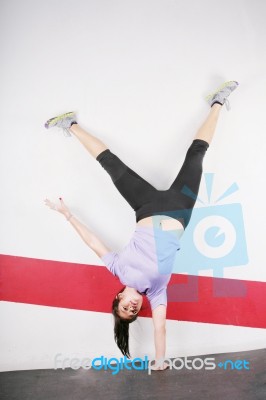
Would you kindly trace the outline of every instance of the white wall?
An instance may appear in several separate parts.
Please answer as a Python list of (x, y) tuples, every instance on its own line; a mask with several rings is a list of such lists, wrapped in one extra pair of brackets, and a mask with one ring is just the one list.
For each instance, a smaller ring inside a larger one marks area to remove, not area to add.
[[(174, 179), (196, 130), (208, 113), (208, 107), (203, 97), (226, 80), (239, 80), (240, 86), (230, 99), (232, 110), (223, 109), (216, 135), (204, 161), (204, 171), (215, 173), (216, 184), (215, 191), (220, 194), (233, 182), (237, 182), (240, 190), (228, 200), (241, 203), (244, 215), (249, 257), (248, 266), (226, 269), (226, 277), (262, 281), (266, 281), (264, 231), (266, 219), (264, 208), (264, 181), (266, 141), (265, 137), (266, 63), (265, 41), (266, 35), (265, 20), (266, 4), (259, 0), (201, 0), (138, 0), (133, 2), (126, 0), (67, 0), (63, 1), (7, 0), (0, 4), (0, 86), (1, 90), (0, 118), (1, 124), (0, 147), (1, 218), (0, 231), (0, 253), (29, 257), (101, 265), (101, 260), (87, 248), (62, 218), (44, 206), (43, 201), (47, 196), (54, 201), (61, 195), (77, 215), (112, 248), (118, 250), (128, 242), (135, 224), (134, 212), (116, 190), (106, 172), (91, 158), (74, 138), (66, 138), (57, 130), (46, 131), (43, 125), (47, 119), (62, 112), (76, 110), (80, 124), (107, 143), (111, 150), (158, 189), (166, 189)], [(53, 328), (57, 317), (51, 316), (45, 329), (31, 336), (32, 352), (22, 347), (29, 334), (25, 329), (19, 330), (20, 334), (11, 335), (13, 321), (22, 318), (19, 313), (36, 308), (37, 314), (48, 311), (42, 307), (2, 303), (2, 318), (5, 328), (1, 335), (3, 345), (3, 369), (22, 369), (42, 367), (45, 356), (51, 357), (53, 347), (47, 339), (48, 332), (56, 349), (62, 339)], [(262, 346), (255, 329), (232, 328), (233, 340), (239, 337), (239, 330), (244, 329), (243, 350), (251, 343), (253, 348)], [(87, 320), (98, 318), (101, 324), (111, 316), (86, 313), (79, 321), (78, 343)], [(96, 330), (90, 332), (90, 341), (96, 351), (101, 349)], [(70, 350), (76, 351), (76, 343), (66, 331)], [(171, 321), (169, 333), (170, 337), (179, 327), (178, 323)], [(214, 340), (208, 351), (219, 351), (218, 341)], [(35, 325), (35, 311), (27, 321), (30, 327)], [(202, 340), (196, 347), (199, 354), (206, 349)], [(69, 318), (79, 311), (64, 310)], [(225, 350), (235, 348), (232, 341)], [(151, 323), (142, 319), (140, 324)], [(175, 347), (170, 340), (169, 349)]]

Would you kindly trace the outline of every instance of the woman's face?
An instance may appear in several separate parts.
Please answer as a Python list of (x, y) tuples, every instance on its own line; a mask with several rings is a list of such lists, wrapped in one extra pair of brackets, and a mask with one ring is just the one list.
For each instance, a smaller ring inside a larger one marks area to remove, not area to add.
[(120, 299), (118, 307), (118, 312), (119, 316), (126, 319), (130, 319), (135, 316), (139, 312), (142, 305), (143, 299), (142, 295), (132, 288), (126, 288), (123, 292), (118, 294), (118, 298)]

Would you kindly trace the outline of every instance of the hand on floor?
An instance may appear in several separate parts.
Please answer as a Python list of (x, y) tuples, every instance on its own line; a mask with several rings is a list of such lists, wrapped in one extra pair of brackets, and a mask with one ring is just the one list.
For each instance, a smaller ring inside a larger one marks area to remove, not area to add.
[(153, 370), (164, 370), (169, 368), (169, 364), (168, 364), (164, 362), (161, 366), (159, 362), (159, 365), (156, 365), (156, 363), (152, 366), (150, 366), (150, 369)]

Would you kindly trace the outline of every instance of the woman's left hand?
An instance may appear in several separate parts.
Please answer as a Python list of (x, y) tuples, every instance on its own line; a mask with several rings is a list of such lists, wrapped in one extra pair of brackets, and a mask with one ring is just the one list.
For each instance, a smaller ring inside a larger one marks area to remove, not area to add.
[(64, 215), (66, 218), (70, 216), (71, 214), (70, 210), (68, 208), (63, 201), (63, 199), (61, 198), (59, 198), (60, 202), (60, 204), (58, 205), (52, 202), (48, 199), (45, 199), (45, 206), (46, 204), (49, 208), (54, 210)]

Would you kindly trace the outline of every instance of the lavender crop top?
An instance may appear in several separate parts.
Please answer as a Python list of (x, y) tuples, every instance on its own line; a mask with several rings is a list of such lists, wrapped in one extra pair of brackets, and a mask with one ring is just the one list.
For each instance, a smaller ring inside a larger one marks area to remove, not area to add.
[(113, 275), (118, 277), (122, 284), (136, 289), (142, 294), (146, 295), (153, 311), (159, 304), (167, 305), (167, 285), (170, 279), (176, 252), (180, 250), (179, 239), (175, 231), (165, 231), (158, 227), (137, 226), (134, 233), (129, 243), (119, 252), (112, 251), (101, 257), (107, 268)]

